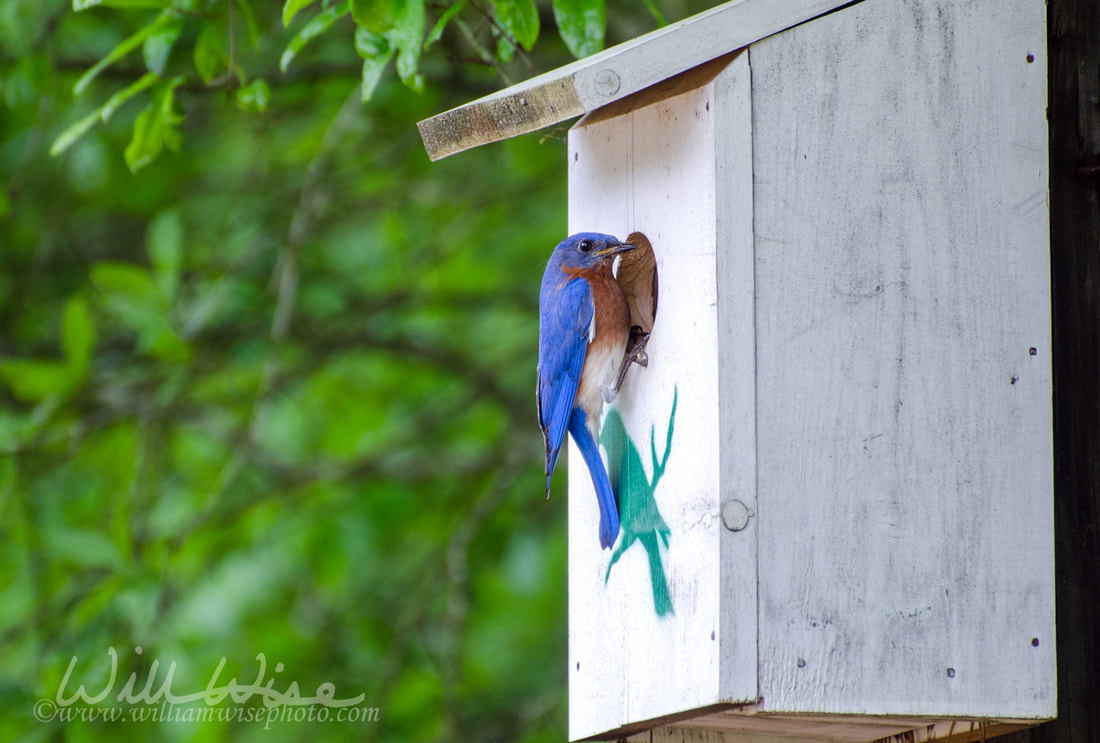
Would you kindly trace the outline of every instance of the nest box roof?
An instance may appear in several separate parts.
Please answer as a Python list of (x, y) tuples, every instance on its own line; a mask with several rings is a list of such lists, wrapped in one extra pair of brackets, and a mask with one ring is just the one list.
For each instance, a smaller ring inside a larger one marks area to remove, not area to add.
[(776, 33), (852, 3), (852, 0), (732, 0), (709, 10), (533, 78), (418, 123), (422, 139), (432, 161), (461, 151), (537, 130), (592, 111), (636, 93)]

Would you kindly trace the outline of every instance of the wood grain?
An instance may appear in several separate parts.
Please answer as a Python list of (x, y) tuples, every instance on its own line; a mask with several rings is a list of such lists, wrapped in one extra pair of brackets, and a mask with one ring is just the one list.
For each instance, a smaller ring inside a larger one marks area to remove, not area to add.
[(1055, 714), (1050, 291), (1044, 8), (1043, 0), (1008, 0), (996, 4), (869, 0), (752, 45), (757, 353), (761, 694), (767, 711), (1046, 719)]

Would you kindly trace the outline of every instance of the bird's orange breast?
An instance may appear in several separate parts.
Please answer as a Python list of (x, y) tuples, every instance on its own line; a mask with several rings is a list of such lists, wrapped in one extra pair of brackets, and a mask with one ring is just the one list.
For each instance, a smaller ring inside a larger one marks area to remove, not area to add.
[(610, 261), (604, 261), (592, 269), (565, 268), (563, 272), (572, 278), (583, 278), (588, 282), (592, 295), (594, 312), (593, 323), (595, 327), (590, 336), (590, 343), (612, 344), (624, 350), (629, 336), (629, 309), (623, 292), (613, 275)]
[(565, 273), (572, 278), (583, 278), (588, 282), (592, 295), (594, 312), (585, 359), (575, 403), (586, 411), (588, 425), (594, 436), (598, 436), (599, 423), (604, 403), (604, 391), (613, 388), (629, 337), (629, 309), (623, 292), (612, 274), (610, 262), (605, 262), (592, 269), (565, 269)]

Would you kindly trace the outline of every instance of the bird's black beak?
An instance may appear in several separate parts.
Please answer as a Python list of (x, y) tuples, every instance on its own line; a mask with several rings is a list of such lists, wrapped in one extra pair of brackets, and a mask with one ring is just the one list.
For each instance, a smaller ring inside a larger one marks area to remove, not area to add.
[(616, 243), (602, 250), (595, 254), (605, 259), (606, 258), (619, 254), (637, 249), (637, 246), (629, 243)]

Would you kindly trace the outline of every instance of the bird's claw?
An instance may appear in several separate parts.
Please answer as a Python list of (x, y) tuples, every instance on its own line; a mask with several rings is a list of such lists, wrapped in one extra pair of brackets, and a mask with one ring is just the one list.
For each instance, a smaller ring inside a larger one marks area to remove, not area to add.
[(644, 349), (649, 341), (650, 334), (643, 331), (641, 327), (637, 326), (632, 326), (630, 332), (629, 349), (626, 359), (643, 367), (648, 367), (648, 356)]
[[(635, 363), (643, 367), (648, 367), (648, 356), (644, 349), (648, 342), (650, 334), (645, 332), (638, 326), (632, 326), (630, 330), (629, 349), (623, 360), (613, 392), (617, 394), (623, 383), (628, 369), (631, 363)], [(607, 396), (605, 391), (605, 400)]]
[(649, 340), (650, 334), (643, 331), (641, 327), (637, 326), (632, 326), (630, 333), (630, 341), (631, 349), (626, 356), (632, 362), (644, 367), (648, 367), (648, 355), (644, 350)]

